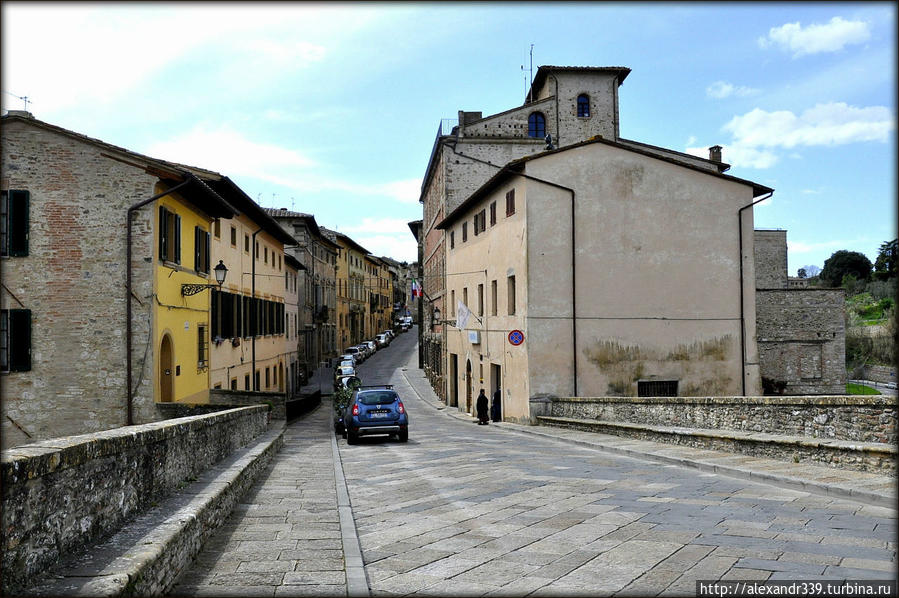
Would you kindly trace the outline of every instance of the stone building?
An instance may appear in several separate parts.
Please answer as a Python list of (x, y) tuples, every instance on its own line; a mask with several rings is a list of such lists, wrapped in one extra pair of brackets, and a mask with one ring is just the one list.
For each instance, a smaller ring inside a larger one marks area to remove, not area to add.
[(304, 266), (299, 292), (300, 302), (300, 333), (302, 337), (299, 352), (305, 377), (323, 361), (337, 355), (339, 336), (337, 310), (337, 258), (339, 246), (320, 229), (313, 215), (281, 209), (265, 209), (284, 228), (295, 238), (295, 246), (286, 250)]
[[(421, 249), (420, 260), (425, 303), (424, 319), (431, 323), (434, 310), (447, 313), (446, 238), (436, 225), (510, 161), (544, 151), (551, 140), (552, 147), (567, 146), (597, 137), (617, 142), (643, 152), (712, 172), (725, 172), (729, 166), (720, 162), (720, 148), (711, 152), (709, 160), (621, 138), (619, 134), (618, 89), (631, 71), (624, 67), (584, 67), (540, 66), (523, 105), (486, 117), (480, 112), (458, 111), (458, 120), (443, 119), (440, 124), (423, 180), (420, 201), (423, 205), (423, 218), (418, 238)], [(446, 398), (446, 386), (443, 373), (446, 356), (444, 327), (438, 322), (431, 326), (422, 326), (420, 349), (423, 363), (438, 394)]]
[(759, 394), (761, 389), (755, 333), (755, 283), (751, 203), (772, 192), (771, 188), (721, 173), (716, 165), (701, 167), (634, 145), (598, 137), (510, 162), (434, 226), (446, 234), (446, 318), (457, 325), (444, 327), (447, 352), (447, 403), (471, 414), (477, 391), (502, 389), (504, 420), (527, 421), (529, 397), (544, 394), (560, 396), (697, 396)]
[[(161, 418), (155, 402), (163, 400), (191, 400), (209, 393), (208, 352), (209, 292), (186, 296), (181, 289), (188, 284), (215, 284), (209, 237), (214, 218), (231, 218), (237, 211), (224, 196), (234, 192), (219, 174), (151, 158), (41, 121), (24, 111), (11, 111), (2, 117), (2, 185), (4, 206), (2, 271), (3, 361), (2, 381), (2, 436), (4, 448), (36, 440), (97, 431)], [(232, 278), (240, 271), (230, 267)]]
[(812, 287), (788, 276), (787, 263), (787, 230), (754, 230), (756, 286), (757, 336), (762, 382), (766, 393), (791, 395), (842, 394), (846, 393), (845, 340), (845, 298), (843, 290)]
[(299, 281), (305, 270), (304, 266), (289, 253), (285, 253), (285, 304), (286, 326), (285, 334), (286, 340), (285, 359), (288, 364), (288, 371), (286, 393), (288, 399), (298, 396), (299, 391), (305, 380), (305, 375), (301, 373), (301, 364), (299, 354), (300, 335), (299, 330), (299, 294), (300, 288)]

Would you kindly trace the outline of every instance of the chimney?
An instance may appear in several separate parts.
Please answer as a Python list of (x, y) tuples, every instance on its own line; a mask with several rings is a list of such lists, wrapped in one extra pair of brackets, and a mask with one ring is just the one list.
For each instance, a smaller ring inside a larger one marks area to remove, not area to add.
[(7, 113), (8, 116), (15, 116), (25, 118), (34, 119), (34, 116), (30, 112), (23, 110), (8, 110)]
[(717, 145), (709, 147), (709, 160), (715, 162), (722, 162), (722, 155), (721, 151), (723, 146)]

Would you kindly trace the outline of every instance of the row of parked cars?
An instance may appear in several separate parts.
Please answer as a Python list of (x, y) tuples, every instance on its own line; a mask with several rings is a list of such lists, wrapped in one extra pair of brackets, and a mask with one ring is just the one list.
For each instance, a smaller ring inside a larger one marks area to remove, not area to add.
[(345, 349), (344, 353), (340, 356), (334, 372), (334, 384), (335, 390), (348, 387), (354, 381), (350, 378), (358, 378), (356, 368), (377, 351), (388, 346), (397, 335), (393, 330), (385, 330), (373, 339)]

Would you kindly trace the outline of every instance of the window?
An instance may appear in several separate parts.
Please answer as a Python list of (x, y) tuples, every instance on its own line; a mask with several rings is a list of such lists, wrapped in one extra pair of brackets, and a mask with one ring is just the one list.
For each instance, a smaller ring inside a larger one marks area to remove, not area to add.
[(454, 231), (450, 231), (450, 249), (453, 249), (455, 244), (454, 233)]
[(515, 194), (514, 189), (512, 189), (506, 193), (506, 217), (513, 215), (515, 212)]
[(463, 297), (462, 301), (465, 306), (467, 307), (469, 306), (468, 295), (468, 290), (466, 286), (464, 289), (463, 287)]
[(467, 225), (467, 221), (462, 223), (462, 241), (465, 242), (467, 241), (468, 231)]
[(265, 387), (266, 389), (270, 387), (271, 380), (270, 377), (270, 368), (266, 366), (265, 371)]
[(451, 303), (450, 307), (451, 315), (454, 316), (456, 315), (456, 305), (455, 290), (451, 290)]
[(264, 263), (268, 264), (268, 249), (266, 245), (264, 248)]
[(476, 214), (474, 218), (474, 234), (477, 235), (481, 232), (484, 232), (486, 229), (486, 210), (482, 210)]
[(638, 397), (674, 397), (678, 396), (678, 380), (638, 380)]
[(258, 260), (260, 256), (260, 250), (259, 252), (260, 247), (259, 242), (256, 242), (255, 245), (255, 259), (257, 259)]
[(484, 313), (484, 285), (479, 283), (478, 288), (478, 315), (483, 317)]
[(250, 236), (247, 234), (245, 234), (244, 252), (249, 254), (250, 250)]
[(251, 390), (250, 385), (250, 375), (246, 373), (244, 381), (245, 389), (246, 390)]
[(3, 191), (0, 203), (0, 255), (15, 257), (21, 257), (28, 256), (29, 246), (29, 211), (30, 195), (29, 191), (14, 190)]
[(161, 260), (177, 264), (181, 264), (181, 217), (170, 211), (165, 207), (159, 207), (159, 256)]
[(221, 237), (221, 225), (220, 218), (219, 220), (218, 218), (214, 220), (214, 225), (213, 229), (214, 231), (214, 235), (217, 239)]
[(585, 94), (580, 94), (577, 99), (577, 117), (590, 117), (590, 103), (589, 96)]
[(495, 225), (497, 220), (496, 211), (496, 203), (495, 201), (490, 203), (490, 225), (493, 226)]
[(545, 118), (543, 114), (539, 112), (534, 112), (529, 115), (528, 120), (528, 137), (544, 139), (546, 135)]
[(203, 368), (207, 366), (208, 356), (207, 324), (203, 324), (198, 324), (197, 329), (198, 351), (198, 355), (197, 368)]
[(491, 283), (491, 315), (496, 316), (498, 315), (497, 285), (497, 281), (493, 280)]
[(254, 374), (254, 386), (253, 390), (258, 391), (260, 387), (260, 370), (256, 370)]
[(237, 389), (237, 378), (233, 378), (230, 382), (230, 389), (236, 391)]
[(230, 239), (231, 246), (236, 247), (237, 243), (237, 230), (234, 226), (230, 227), (231, 234)]
[(200, 273), (209, 274), (210, 250), (210, 237), (209, 233), (199, 227), (195, 227), (195, 233), (194, 237), (195, 245), (195, 272)]
[(31, 311), (26, 309), (0, 310), (0, 371), (6, 372), (17, 371), (31, 371)]
[(516, 299), (515, 276), (513, 275), (507, 277), (507, 288), (508, 310), (508, 315), (514, 315), (516, 306)]

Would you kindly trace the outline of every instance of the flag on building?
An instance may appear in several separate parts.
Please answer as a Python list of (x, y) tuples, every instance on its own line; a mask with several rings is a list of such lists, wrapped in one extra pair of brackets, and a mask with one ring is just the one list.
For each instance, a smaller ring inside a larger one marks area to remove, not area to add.
[(422, 291), (421, 287), (413, 277), (412, 284), (412, 296), (413, 298), (422, 296)]
[(471, 315), (471, 313), (469, 309), (461, 300), (457, 302), (457, 318), (456, 327), (461, 330), (465, 328), (468, 322)]

